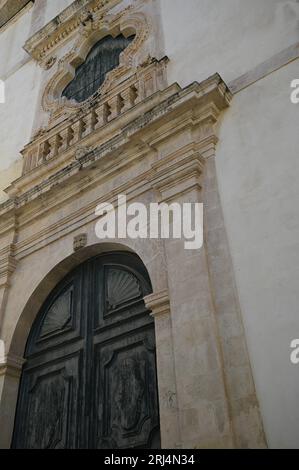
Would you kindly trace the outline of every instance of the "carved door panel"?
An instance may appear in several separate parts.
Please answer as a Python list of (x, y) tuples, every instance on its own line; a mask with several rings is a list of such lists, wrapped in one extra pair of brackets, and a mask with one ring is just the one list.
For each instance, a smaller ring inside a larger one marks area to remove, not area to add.
[(26, 361), (21, 380), (13, 444), (14, 448), (147, 448), (160, 446), (154, 325), (142, 298), (150, 292), (150, 283), (146, 272), (136, 256), (120, 253), (90, 260), (70, 274), (51, 294), (33, 326), (26, 349)]
[(19, 407), (23, 408), (22, 417), (19, 422), (18, 436), (16, 440), (16, 447), (31, 449), (50, 449), (75, 448), (76, 437), (78, 398), (79, 354), (67, 360), (48, 365), (27, 370), (24, 376), (22, 386), (23, 392)]
[(153, 332), (150, 328), (120, 339), (116, 339), (105, 345), (98, 344), (95, 349), (95, 381), (96, 385), (95, 389), (97, 398), (95, 402), (96, 432), (96, 441), (93, 446), (100, 448), (152, 448), (152, 440), (159, 427), (156, 385), (155, 360), (155, 353)]

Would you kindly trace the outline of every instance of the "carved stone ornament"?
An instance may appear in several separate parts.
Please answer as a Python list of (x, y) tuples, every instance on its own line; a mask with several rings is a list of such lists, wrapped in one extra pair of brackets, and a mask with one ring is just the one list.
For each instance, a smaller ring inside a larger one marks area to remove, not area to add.
[(80, 234), (74, 237), (73, 247), (74, 251), (77, 251), (83, 248), (87, 245), (87, 235), (86, 233), (84, 234)]
[[(93, 100), (95, 96), (93, 95), (82, 103), (62, 97), (62, 92), (75, 76), (76, 69), (84, 62), (89, 52), (96, 43), (108, 35), (115, 37), (121, 34), (125, 37), (135, 36), (133, 41), (120, 55), (118, 67), (107, 73), (105, 80), (95, 95), (105, 95), (138, 70), (139, 66), (147, 61), (150, 51), (146, 44), (153, 28), (150, 20), (144, 13), (137, 11), (133, 5), (115, 14), (110, 14), (108, 9), (109, 3), (97, 0), (88, 4), (94, 8), (79, 9), (73, 16), (74, 29), (70, 45), (66, 54), (56, 62), (55, 68), (42, 96), (42, 107), (51, 117), (50, 123), (54, 123), (63, 116), (65, 118), (87, 107)], [(44, 69), (48, 69), (54, 65), (52, 56), (48, 56), (55, 46), (58, 47), (60, 42), (69, 34), (62, 29), (70, 24), (66, 20), (66, 24), (59, 25), (58, 31), (52, 32), (53, 46), (49, 38), (46, 46), (40, 51), (41, 44), (33, 47), (33, 38), (26, 43), (25, 47), (41, 65)], [(116, 3), (111, 1), (111, 7)]]
[(82, 158), (90, 152), (92, 151), (92, 148), (90, 147), (79, 147), (78, 149), (77, 147), (75, 154), (75, 158), (76, 160), (80, 160)]
[(45, 70), (48, 70), (53, 67), (54, 64), (56, 63), (57, 59), (56, 57), (51, 57), (45, 62), (44, 66)]

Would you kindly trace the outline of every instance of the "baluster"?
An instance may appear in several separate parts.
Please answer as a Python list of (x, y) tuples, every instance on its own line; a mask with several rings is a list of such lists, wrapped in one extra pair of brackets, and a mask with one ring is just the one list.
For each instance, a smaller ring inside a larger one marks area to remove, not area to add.
[(46, 140), (40, 144), (38, 158), (38, 162), (39, 164), (45, 161), (48, 155), (50, 150), (50, 146), (48, 141)]
[(109, 122), (110, 121), (117, 117), (121, 112), (121, 110), (123, 106), (124, 105), (123, 100), (120, 95), (116, 95), (108, 101), (108, 104), (110, 108), (110, 114), (108, 118)]
[(73, 137), (70, 143), (70, 145), (73, 145), (80, 141), (82, 137), (82, 134), (84, 130), (84, 124), (82, 119), (79, 119), (81, 120), (75, 122), (71, 127), (73, 132)]
[(136, 83), (135, 83), (134, 87), (136, 91), (136, 93), (135, 104), (136, 104), (142, 101), (145, 97), (145, 93), (143, 80), (141, 79)]
[(46, 158), (48, 159), (52, 159), (53, 158), (57, 155), (58, 151), (58, 149), (61, 143), (61, 139), (58, 133), (56, 135), (49, 138), (50, 151)]
[(85, 129), (82, 135), (83, 138), (89, 135), (94, 129), (96, 121), (96, 117), (95, 112), (93, 109), (88, 115), (83, 118), (85, 126)]
[(124, 112), (128, 110), (132, 107), (134, 106), (136, 98), (137, 98), (137, 91), (135, 87), (133, 86), (131, 86), (125, 90), (121, 93), (121, 98), (122, 96), (124, 106), (123, 107), (120, 111)]
[(105, 104), (102, 104), (96, 108), (95, 109), (95, 114), (96, 122), (94, 128), (97, 129), (98, 129), (105, 125), (108, 121), (110, 113), (111, 113), (108, 103), (103, 103)]
[(71, 128), (72, 127), (68, 127), (64, 129), (60, 132), (61, 142), (61, 144), (59, 148), (59, 153), (61, 153), (67, 150), (71, 141), (73, 137), (73, 132)]

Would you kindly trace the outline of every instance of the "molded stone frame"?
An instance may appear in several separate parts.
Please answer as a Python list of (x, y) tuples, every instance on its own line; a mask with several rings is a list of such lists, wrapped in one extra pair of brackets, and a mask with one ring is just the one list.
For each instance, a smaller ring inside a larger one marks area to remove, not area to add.
[[(49, 71), (51, 76), (42, 95), (42, 106), (45, 112), (51, 115), (51, 124), (54, 125), (56, 120), (61, 118), (61, 115), (65, 116), (73, 114), (85, 107), (93, 100), (94, 95), (81, 104), (61, 96), (62, 91), (74, 77), (76, 68), (84, 62), (89, 52), (98, 41), (108, 35), (115, 37), (122, 33), (125, 37), (136, 36), (131, 44), (121, 53), (119, 66), (107, 74), (106, 79), (95, 95), (106, 95), (115, 87), (137, 71), (138, 66), (148, 61), (150, 57), (154, 57), (155, 51), (153, 44), (153, 26), (150, 17), (132, 6), (128, 7), (123, 11), (114, 13), (109, 11), (117, 2), (101, 2), (91, 2), (83, 9), (79, 9), (72, 17), (74, 31), (68, 42), (67, 51), (62, 57), (55, 55), (55, 49), (44, 47), (44, 53), (35, 51), (41, 46), (37, 35), (35, 47), (33, 37), (25, 47), (44, 69)], [(60, 27), (61, 31), (57, 38), (53, 32), (53, 42), (59, 44), (68, 34), (69, 25), (66, 21)], [(97, 5), (97, 9), (91, 9), (92, 4)], [(51, 44), (51, 37), (48, 42)]]
[[(87, 136), (82, 144), (62, 149), (59, 157), (52, 155), (13, 183), (8, 190), (9, 200), (0, 206), (0, 304), (0, 338), (5, 344), (5, 353), (0, 364), (0, 429), (6, 429), (0, 436), (0, 447), (9, 448), (13, 431), (15, 410), (24, 351), (30, 329), (42, 305), (53, 288), (73, 268), (88, 258), (103, 252), (132, 251), (138, 255), (148, 271), (154, 292), (144, 300), (155, 319), (158, 383), (162, 448), (253, 448), (266, 446), (262, 423), (251, 370), (219, 195), (215, 162), (219, 116), (229, 106), (232, 95), (217, 73), (200, 84), (196, 82), (183, 89), (176, 84), (158, 88), (140, 102)], [(95, 232), (97, 204), (108, 202), (116, 206), (119, 194), (127, 194), (127, 202), (155, 202), (204, 203), (204, 246), (196, 251), (185, 251), (184, 240), (97, 240)], [(131, 32), (135, 28), (137, 40), (132, 43), (133, 49), (125, 52), (118, 73), (131, 73), (148, 51), (146, 38), (151, 39), (141, 16), (129, 8), (111, 19), (105, 17), (110, 30)], [(83, 21), (73, 4), (64, 13), (64, 23), (55, 29), (51, 24), (27, 46), (40, 63), (59, 68), (59, 63), (51, 58), (59, 43), (63, 43), (63, 27), (73, 25), (73, 40)], [(46, 96), (50, 106), (57, 106), (58, 91), (66, 84), (66, 67), (71, 58), (64, 56), (63, 71), (51, 68), (45, 72), (49, 80)], [(84, 8), (86, 34), (70, 61), (83, 60), (89, 48), (104, 32), (100, 20), (95, 33), (89, 11)], [(75, 4), (107, 13), (112, 4), (117, 5), (118, 1), (81, 0)], [(74, 252), (74, 240), (84, 232), (86, 244)], [(57, 143), (50, 124), (45, 130), (47, 141)], [(67, 124), (74, 125), (71, 116)], [(68, 79), (74, 71), (74, 62)], [(108, 76), (105, 86), (110, 87)]]

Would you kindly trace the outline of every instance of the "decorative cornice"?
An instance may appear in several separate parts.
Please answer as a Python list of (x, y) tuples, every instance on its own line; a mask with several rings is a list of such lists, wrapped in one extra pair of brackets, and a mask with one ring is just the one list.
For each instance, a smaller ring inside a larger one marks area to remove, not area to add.
[[(224, 90), (222, 80), (217, 74), (200, 84), (195, 83), (183, 89), (176, 85), (155, 94), (145, 102), (136, 106), (107, 125), (102, 130), (98, 130), (85, 139), (84, 147), (94, 149), (75, 158), (73, 153), (69, 154), (69, 163), (63, 155), (62, 168), (51, 173), (51, 168), (56, 160), (46, 162), (34, 171), (22, 177), (14, 182), (8, 191), (14, 201), (0, 205), (0, 212), (4, 215), (6, 211), (23, 207), (31, 201), (44, 195), (53, 188), (65, 183), (66, 180), (92, 165), (105, 165), (105, 172), (109, 166), (115, 167), (115, 160), (112, 155), (116, 156), (132, 141), (147, 129), (148, 141), (152, 141), (152, 136), (158, 134), (153, 130), (157, 126), (165, 133), (163, 129), (168, 128), (167, 132), (169, 136), (178, 130), (177, 126), (181, 125), (182, 119), (179, 121), (175, 118), (185, 113), (191, 112), (190, 122), (185, 123), (189, 126), (196, 125), (200, 128), (201, 120), (201, 109), (207, 119), (206, 108), (208, 103), (217, 103), (217, 108), (221, 110), (228, 106), (231, 96), (228, 90)], [(96, 142), (104, 143), (96, 148)], [(123, 133), (117, 132), (120, 127)], [(191, 110), (198, 110), (198, 117), (196, 112)], [(203, 121), (203, 127), (207, 126)], [(108, 140), (107, 135), (111, 136)]]
[(43, 61), (52, 54), (54, 49), (67, 39), (82, 26), (84, 27), (85, 22), (92, 14), (104, 15), (115, 6), (120, 3), (121, 0), (75, 0), (71, 5), (64, 10), (50, 22), (25, 42), (24, 48), (35, 60), (39, 62)]
[[(152, 96), (91, 135), (91, 140), (87, 139), (85, 145), (75, 146), (73, 153), (62, 153), (61, 169), (52, 174), (51, 160), (15, 182), (10, 192), (15, 195), (13, 201), (0, 206), (0, 232), (4, 245), (8, 246), (7, 237), (12, 245), (12, 259), (8, 260), (8, 251), (1, 253), (6, 272), (14, 270), (13, 261), (19, 261), (42, 248), (49, 243), (69, 234), (85, 233), (86, 225), (93, 222), (96, 218), (94, 208), (107, 200), (114, 204), (118, 194), (126, 194), (129, 200), (135, 200), (147, 191), (158, 189), (164, 200), (176, 197), (180, 194), (194, 188), (200, 190), (202, 169), (204, 164), (204, 157), (213, 153), (216, 139), (214, 126), (220, 111), (228, 106), (230, 99), (220, 77), (216, 75), (200, 84), (195, 83), (183, 89), (176, 84)], [(134, 177), (124, 180), (121, 185), (100, 193), (96, 197), (89, 199), (82, 206), (71, 211), (51, 224), (45, 226), (26, 237), (13, 240), (10, 233), (16, 217), (18, 232), (23, 231), (28, 225), (76, 199), (82, 191), (88, 192), (103, 185), (117, 174), (124, 173), (144, 159), (150, 153), (151, 164)], [(171, 146), (157, 160), (156, 155), (160, 148), (167, 149), (166, 141), (180, 132), (191, 134), (195, 137), (173, 150)], [(95, 144), (99, 142), (104, 142), (99, 147)], [(92, 173), (85, 171), (92, 167)]]
[(193, 189), (201, 192), (201, 183), (200, 178), (203, 171), (204, 164), (204, 160), (199, 151), (197, 143), (191, 143), (188, 145), (184, 146), (177, 151), (152, 164), (152, 169), (148, 175), (148, 179), (152, 187), (160, 193), (160, 202), (165, 202), (169, 203)]
[(17, 230), (17, 218), (15, 213), (7, 213), (6, 216), (0, 217), (0, 238), (1, 242), (0, 257), (0, 288), (4, 288), (9, 287), (10, 280), (11, 276), (16, 269), (17, 261), (15, 255), (15, 245), (17, 238), (18, 231)]
[(17, 262), (15, 258), (15, 254), (14, 250), (15, 248), (14, 244), (11, 244), (6, 247), (0, 250), (0, 288), (3, 287), (8, 287), (9, 285), (9, 280), (16, 268)]

